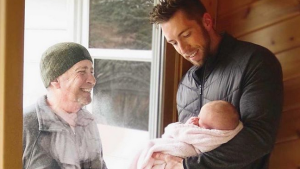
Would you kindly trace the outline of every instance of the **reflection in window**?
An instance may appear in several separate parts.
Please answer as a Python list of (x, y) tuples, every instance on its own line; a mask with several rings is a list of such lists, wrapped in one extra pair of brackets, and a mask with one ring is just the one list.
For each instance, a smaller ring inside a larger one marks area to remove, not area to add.
[(149, 12), (153, 6), (153, 0), (90, 0), (90, 15), (89, 48), (116, 49), (126, 49), (147, 50), (151, 50), (152, 26), (149, 22)]
[(109, 125), (127, 128), (142, 130), (148, 131), (149, 111), (149, 104), (150, 74), (151, 62), (123, 61), (95, 59), (95, 75), (97, 82), (96, 86), (94, 87), (93, 112), (97, 117), (100, 124)]
[[(141, 145), (145, 142), (149, 140), (150, 134), (156, 124), (149, 123), (156, 112), (149, 112), (149, 102), (153, 104), (153, 100), (150, 101), (150, 90), (152, 90), (154, 85), (150, 81), (151, 67), (159, 64), (152, 59), (152, 26), (149, 22), (149, 14), (154, 4), (154, 0), (90, 0), (88, 5), (89, 9), (89, 36), (87, 42), (94, 60), (94, 66), (97, 83), (93, 90), (92, 112), (96, 117), (98, 121), (99, 131), (103, 145), (104, 158), (109, 169), (114, 169), (127, 168)], [(150, 89), (150, 83), (153, 87)]]

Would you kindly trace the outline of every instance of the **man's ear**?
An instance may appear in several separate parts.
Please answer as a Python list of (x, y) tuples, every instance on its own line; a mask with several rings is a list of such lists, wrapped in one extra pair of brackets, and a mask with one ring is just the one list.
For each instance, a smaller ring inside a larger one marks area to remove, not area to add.
[(209, 13), (204, 13), (202, 19), (203, 24), (207, 31), (208, 30), (209, 30), (213, 28), (213, 19)]
[(58, 79), (53, 80), (55, 81), (50, 82), (50, 86), (52, 86), (57, 89), (60, 88), (60, 84), (58, 80)]

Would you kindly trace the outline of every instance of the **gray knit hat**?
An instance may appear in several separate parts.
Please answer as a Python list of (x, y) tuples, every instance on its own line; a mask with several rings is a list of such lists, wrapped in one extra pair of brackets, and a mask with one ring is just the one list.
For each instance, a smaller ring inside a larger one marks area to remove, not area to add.
[(90, 60), (92, 63), (93, 61), (87, 49), (83, 46), (79, 44), (71, 42), (65, 42), (63, 43), (59, 43), (52, 46), (47, 49), (43, 54), (40, 63), (40, 68), (42, 80), (46, 88), (50, 85), (50, 81), (51, 82), (64, 73), (74, 65), (78, 62), (84, 60)]

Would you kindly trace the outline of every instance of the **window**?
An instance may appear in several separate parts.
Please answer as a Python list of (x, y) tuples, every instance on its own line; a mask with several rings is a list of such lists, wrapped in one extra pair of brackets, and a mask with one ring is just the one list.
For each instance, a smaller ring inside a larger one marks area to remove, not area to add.
[(94, 59), (95, 75), (97, 83), (93, 91), (94, 95), (91, 111), (98, 117), (100, 134), (103, 142), (105, 159), (108, 167), (115, 168), (127, 168), (136, 151), (142, 143), (158, 135), (159, 121), (158, 122), (159, 101), (160, 65), (162, 60), (159, 57), (159, 49), (161, 38), (160, 32), (157, 28), (153, 29), (152, 25), (149, 22), (149, 14), (154, 4), (154, 0), (91, 0), (88, 4), (82, 5), (89, 9), (86, 15), (90, 17), (84, 21), (89, 21), (89, 23), (83, 22), (83, 25), (87, 25), (84, 32), (88, 38), (82, 42), (88, 47)]
[(67, 41), (74, 41), (72, 33), (74, 29), (72, 25), (73, 16), (70, 11), (72, 11), (74, 6), (71, 1), (67, 0), (25, 0), (25, 10), (24, 51), (24, 63), (23, 102), (23, 106), (26, 107), (36, 102), (37, 98), (44, 94), (45, 94), (46, 90), (44, 86), (40, 77), (39, 70), (39, 64), (40, 58), (43, 52), (50, 46), (60, 42)]

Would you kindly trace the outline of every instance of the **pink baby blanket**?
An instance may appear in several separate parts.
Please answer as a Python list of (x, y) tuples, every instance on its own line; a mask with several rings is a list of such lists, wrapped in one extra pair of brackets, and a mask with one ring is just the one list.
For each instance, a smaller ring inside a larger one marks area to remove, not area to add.
[(154, 160), (151, 156), (155, 152), (159, 152), (183, 158), (193, 156), (197, 156), (198, 154), (210, 151), (227, 142), (233, 138), (243, 127), (243, 124), (240, 122), (238, 126), (233, 130), (225, 130), (207, 129), (201, 128), (197, 126), (189, 124), (184, 124), (177, 122), (179, 123), (173, 123), (169, 125), (165, 128), (165, 132), (161, 138), (150, 140), (141, 152), (140, 151), (129, 169), (163, 169), (165, 165), (163, 161)]

